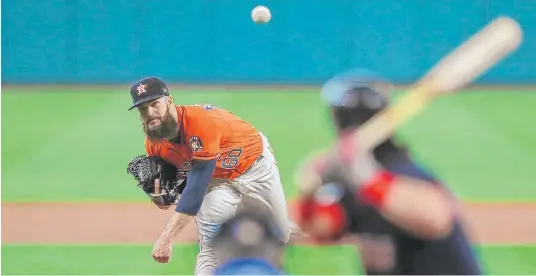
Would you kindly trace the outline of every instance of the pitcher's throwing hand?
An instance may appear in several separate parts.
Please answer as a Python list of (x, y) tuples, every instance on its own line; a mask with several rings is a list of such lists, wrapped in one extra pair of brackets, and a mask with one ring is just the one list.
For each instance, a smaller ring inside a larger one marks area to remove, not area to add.
[(167, 263), (170, 261), (172, 253), (172, 245), (171, 241), (161, 241), (160, 239), (154, 244), (152, 255), (154, 259), (155, 260), (160, 263)]

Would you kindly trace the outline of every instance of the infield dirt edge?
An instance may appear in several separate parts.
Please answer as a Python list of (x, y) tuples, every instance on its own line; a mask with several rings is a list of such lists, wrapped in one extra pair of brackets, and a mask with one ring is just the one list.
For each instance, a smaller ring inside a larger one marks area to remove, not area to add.
[[(104, 243), (110, 244), (119, 243), (147, 243), (152, 244), (157, 238), (173, 210), (163, 211), (158, 209), (150, 203), (2, 203), (2, 243), (17, 244), (37, 244), (50, 243), (71, 244)], [(528, 203), (463, 203), (460, 209), (469, 234), (476, 243), (483, 244), (510, 244), (515, 245), (536, 244), (536, 222), (530, 220), (536, 213), (536, 204)], [(176, 243), (197, 243), (197, 227), (193, 222), (176, 237)], [(295, 239), (298, 244), (308, 243), (302, 238)]]

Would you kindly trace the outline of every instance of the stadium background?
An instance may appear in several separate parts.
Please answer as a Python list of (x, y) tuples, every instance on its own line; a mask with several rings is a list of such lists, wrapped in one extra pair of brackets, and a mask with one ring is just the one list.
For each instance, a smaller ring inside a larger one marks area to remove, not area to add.
[[(165, 266), (156, 264), (150, 257), (151, 243), (123, 243), (119, 240), (105, 243), (59, 241), (54, 243), (39, 240), (38, 218), (26, 218), (36, 212), (41, 215), (41, 222), (61, 214), (38, 212), (57, 202), (64, 202), (64, 208), (77, 204), (106, 204), (115, 202), (149, 204), (126, 173), (126, 164), (134, 155), (143, 153), (142, 134), (136, 112), (126, 112), (130, 101), (127, 91), (130, 83), (144, 76), (157, 76), (168, 82), (177, 103), (213, 103), (228, 109), (254, 124), (270, 138), (277, 156), (288, 197), (294, 196), (293, 170), (310, 151), (324, 147), (333, 138), (325, 109), (319, 98), (317, 86), (334, 74), (355, 67), (373, 69), (397, 84), (410, 84), (445, 54), (497, 15), (508, 15), (519, 21), (525, 32), (525, 41), (520, 50), (477, 81), (480, 86), (437, 102), (419, 117), (402, 128), (398, 134), (432, 170), (445, 179), (454, 192), (467, 202), (513, 206), (522, 205), (528, 208), (536, 206), (536, 187), (532, 182), (536, 175), (536, 132), (532, 120), (536, 115), (536, 95), (532, 86), (536, 78), (536, 2), (529, 0), (464, 1), (388, 0), (340, 0), (278, 1), (66, 0), (9, 0), (2, 3), (2, 238), (2, 274), (191, 274), (197, 246), (176, 244), (173, 263)], [(287, 263), (289, 271), (296, 274), (352, 274), (360, 272), (355, 251), (351, 246), (316, 247), (301, 245), (288, 248)], [(490, 274), (534, 274), (536, 249), (531, 245), (536, 239), (512, 243), (480, 243), (476, 249)], [(256, 25), (250, 19), (250, 11), (257, 3), (271, 7), (273, 18), (268, 25)], [(500, 222), (508, 218), (497, 216), (495, 227), (507, 236), (510, 225)], [(69, 235), (73, 225), (57, 225), (59, 232)], [(138, 230), (127, 225), (121, 230), (127, 235)], [(145, 221), (145, 215), (131, 213), (133, 219)], [(529, 230), (536, 228), (533, 218), (527, 218)], [(27, 227), (24, 231), (13, 227), (23, 224)], [(26, 213), (16, 218), (23, 206)], [(66, 220), (78, 221), (76, 214)]]

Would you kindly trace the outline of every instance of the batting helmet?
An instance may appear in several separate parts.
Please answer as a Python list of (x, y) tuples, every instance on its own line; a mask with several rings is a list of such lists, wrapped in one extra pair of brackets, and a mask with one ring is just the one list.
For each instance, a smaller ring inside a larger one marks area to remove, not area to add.
[[(321, 93), (322, 99), (329, 104), (332, 117), (339, 132), (358, 127), (368, 120), (378, 112), (386, 107), (389, 102), (389, 96), (392, 86), (389, 82), (368, 70), (360, 69), (345, 72), (336, 76), (329, 80), (322, 86)], [(374, 156), (381, 162), (385, 162), (394, 156), (400, 156), (399, 154), (406, 156), (408, 152), (406, 147), (400, 144), (390, 137), (373, 150)]]
[(359, 126), (369, 119), (376, 113), (386, 107), (388, 103), (388, 92), (386, 88), (390, 88), (390, 84), (373, 73), (363, 69), (358, 69), (345, 72), (334, 77), (327, 81), (321, 88), (322, 99), (328, 103), (336, 125), (339, 131), (352, 127)]

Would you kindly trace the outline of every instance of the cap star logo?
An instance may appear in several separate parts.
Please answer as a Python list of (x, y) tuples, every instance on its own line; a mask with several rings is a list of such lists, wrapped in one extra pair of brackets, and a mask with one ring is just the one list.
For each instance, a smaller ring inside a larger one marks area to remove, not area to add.
[(146, 93), (147, 85), (145, 84), (141, 84), (136, 88), (137, 92), (138, 90), (137, 95), (140, 95)]

